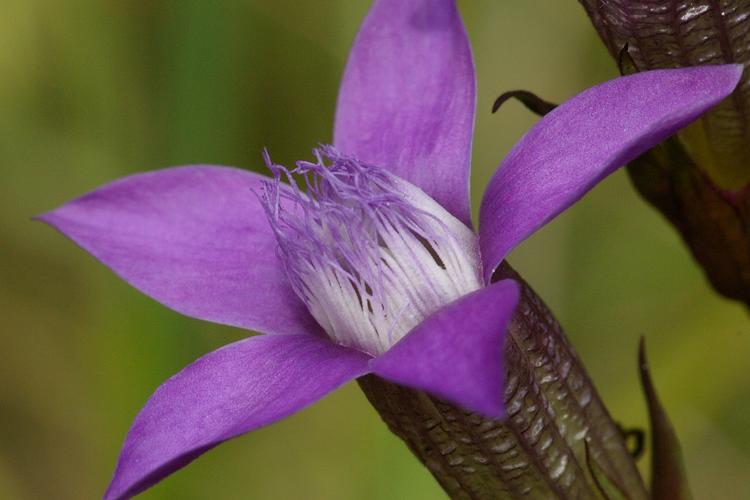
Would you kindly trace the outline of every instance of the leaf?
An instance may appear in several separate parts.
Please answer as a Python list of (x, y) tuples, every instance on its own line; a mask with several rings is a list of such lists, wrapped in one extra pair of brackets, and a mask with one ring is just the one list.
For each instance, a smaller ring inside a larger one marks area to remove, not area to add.
[(513, 90), (501, 94), (495, 101), (492, 108), (492, 113), (494, 113), (509, 99), (514, 98), (520, 101), (528, 109), (539, 116), (544, 116), (557, 107), (558, 106), (541, 98), (529, 91), (523, 90)]
[(647, 401), (651, 426), (652, 458), (651, 497), (654, 500), (688, 500), (692, 498), (686, 476), (682, 455), (681, 447), (675, 431), (659, 399), (652, 382), (645, 351), (645, 341), (642, 336), (639, 347), (639, 371), (643, 388)]

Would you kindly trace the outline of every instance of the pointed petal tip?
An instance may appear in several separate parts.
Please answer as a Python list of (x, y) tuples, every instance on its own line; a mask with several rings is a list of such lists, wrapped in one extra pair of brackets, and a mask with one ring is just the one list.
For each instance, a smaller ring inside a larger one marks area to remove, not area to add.
[(658, 71), (693, 71), (700, 76), (700, 80), (705, 84), (706, 92), (714, 95), (718, 98), (723, 98), (731, 94), (736, 88), (742, 78), (744, 71), (744, 66), (741, 64), (724, 64), (720, 65), (707, 65), (690, 67), (682, 69), (655, 70)]
[(278, 421), (308, 406), (349, 381), (369, 373), (368, 363), (370, 356), (355, 350), (332, 344), (329, 340), (306, 336), (253, 336), (223, 347), (200, 358), (160, 386), (137, 416), (126, 438), (112, 479), (104, 496), (105, 500), (126, 499), (144, 491), (222, 442)]
[(734, 64), (722, 65), (728, 67), (727, 73), (734, 77), (734, 85), (736, 86), (739, 81), (744, 73), (744, 65), (739, 63)]
[(515, 246), (577, 201), (596, 184), (614, 171), (692, 122), (732, 93), (741, 78), (743, 69), (741, 65), (731, 64), (647, 71), (617, 78), (588, 89), (562, 104), (539, 121), (513, 148), (491, 179), (481, 203), (479, 228), (481, 251), (487, 280), (498, 265)]
[(44, 213), (30, 216), (29, 219), (34, 222), (37, 222), (48, 223), (47, 220), (48, 216), (48, 212)]
[(429, 393), (487, 417), (495, 419), (504, 417), (503, 390), (505, 379), (504, 352), (503, 345), (508, 326), (520, 297), (520, 285), (513, 280), (503, 280), (465, 296), (446, 306), (426, 319), (386, 353), (370, 362), (370, 367), (374, 373), (389, 381)]
[(477, 413), (486, 418), (494, 420), (502, 420), (506, 417), (505, 406), (502, 400), (502, 396), (490, 404), (475, 404), (470, 408), (466, 408)]
[(270, 334), (298, 334), (321, 333), (320, 327), (292, 289), (276, 252), (277, 242), (261, 205), (254, 194), (269, 178), (252, 172), (228, 167), (192, 165), (164, 169), (119, 179), (36, 217), (70, 239), (140, 291), (177, 312), (200, 319)]
[(60, 227), (62, 222), (61, 219), (61, 214), (64, 210), (67, 204), (67, 202), (55, 208), (39, 214), (34, 215), (30, 217), (30, 221), (41, 223), (46, 225), (57, 231), (66, 237), (64, 230)]

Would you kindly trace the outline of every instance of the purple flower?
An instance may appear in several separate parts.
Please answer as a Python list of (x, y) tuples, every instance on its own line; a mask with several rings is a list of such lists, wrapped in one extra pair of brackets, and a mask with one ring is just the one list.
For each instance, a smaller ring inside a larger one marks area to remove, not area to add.
[(376, 0), (362, 27), (351, 52), (339, 95), (333, 146), (319, 147), (316, 162), (300, 162), (291, 171), (266, 159), (275, 179), (232, 168), (209, 166), (178, 167), (126, 178), (100, 188), (41, 217), (147, 295), (186, 315), (266, 333), (237, 342), (204, 356), (164, 383), (147, 402), (127, 435), (106, 499), (125, 498), (144, 490), (223, 441), (274, 422), (310, 404), (346, 382), (368, 373), (427, 392), (491, 417), (502, 417), (503, 339), (518, 298), (518, 286), (510, 280), (489, 284), (494, 269), (518, 243), (577, 200), (600, 179), (692, 120), (732, 91), (740, 74), (735, 65), (640, 73), (589, 89), (548, 114), (516, 146), (493, 177), (483, 200), (478, 235), (470, 227), (468, 180), (475, 105), (475, 75), (469, 43), (453, 0)]

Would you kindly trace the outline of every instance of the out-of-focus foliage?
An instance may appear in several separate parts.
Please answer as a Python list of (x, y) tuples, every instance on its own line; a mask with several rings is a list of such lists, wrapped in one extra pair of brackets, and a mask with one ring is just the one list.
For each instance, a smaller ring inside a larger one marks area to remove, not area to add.
[[(241, 337), (243, 332), (181, 317), (131, 289), (68, 241), (28, 218), (116, 177), (175, 164), (207, 162), (261, 169), (260, 149), (267, 145), (278, 162), (310, 157), (310, 148), (330, 139), (337, 86), (349, 46), (368, 1), (231, 0), (219, 3), (200, 0), (4, 0), (0, 24), (0, 249), (0, 498), (96, 498), (107, 485), (123, 435), (143, 402), (163, 380), (206, 351)], [(671, 229), (637, 197), (620, 172), (595, 189), (586, 199), (521, 247), (509, 259), (556, 311), (616, 418), (629, 426), (645, 425), (647, 419), (636, 372), (637, 337), (648, 337), (653, 377), (681, 439), (692, 487), (697, 498), (748, 498), (750, 387), (750, 320), (741, 308), (715, 297)], [(441, 498), (440, 489), (402, 443), (388, 432), (354, 384), (284, 422), (221, 446), (149, 492), (143, 498), (291, 498), (330, 499)], [(573, 2), (476, 0), (459, 2), (475, 47), (479, 78), (479, 108), (472, 183), (475, 203), (500, 159), (536, 118), (519, 104), (507, 103), (495, 116), (489, 112), (495, 97), (507, 89), (526, 88), (555, 103), (617, 73), (584, 14)]]

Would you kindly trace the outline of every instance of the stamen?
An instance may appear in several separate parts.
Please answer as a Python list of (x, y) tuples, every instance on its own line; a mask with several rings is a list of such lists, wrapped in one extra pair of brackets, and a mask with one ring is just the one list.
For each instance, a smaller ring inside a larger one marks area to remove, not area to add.
[[(446, 304), (480, 287), (481, 272), (476, 235), (422, 191), (385, 170), (339, 154), (332, 146), (323, 146), (314, 151), (317, 163), (299, 161), (292, 170), (273, 163), (266, 151), (263, 156), (275, 180), (265, 185), (262, 197), (266, 212), (279, 244), (280, 257), (293, 288), (331, 338), (339, 343), (375, 354), (384, 352), (427, 316)], [(282, 179), (289, 181), (291, 190), (280, 187)], [(299, 188), (296, 179), (301, 179), (307, 193)]]

